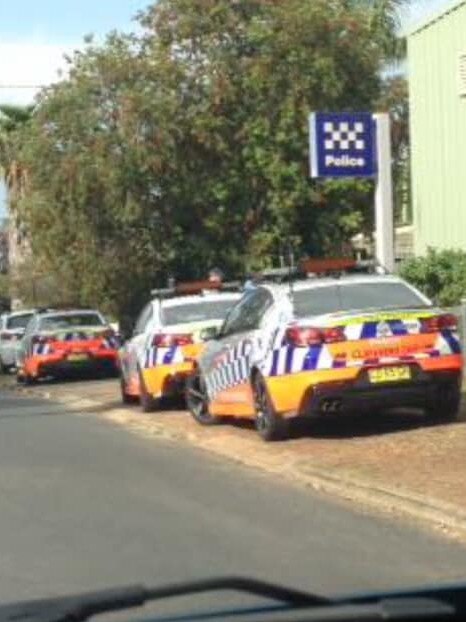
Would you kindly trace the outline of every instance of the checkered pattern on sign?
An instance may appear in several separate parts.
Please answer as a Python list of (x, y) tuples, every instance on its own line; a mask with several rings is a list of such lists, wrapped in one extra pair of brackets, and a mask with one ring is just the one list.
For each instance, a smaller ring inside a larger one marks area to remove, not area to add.
[(350, 150), (363, 151), (365, 147), (364, 132), (365, 134), (364, 124), (361, 122), (332, 122), (328, 121), (324, 123), (324, 146), (326, 151), (343, 151)]
[(246, 381), (249, 377), (251, 366), (251, 343), (247, 341), (242, 341), (229, 350), (221, 356), (212, 372), (207, 375), (206, 380), (207, 388), (209, 396), (212, 399), (220, 392), (224, 390), (241, 384)]

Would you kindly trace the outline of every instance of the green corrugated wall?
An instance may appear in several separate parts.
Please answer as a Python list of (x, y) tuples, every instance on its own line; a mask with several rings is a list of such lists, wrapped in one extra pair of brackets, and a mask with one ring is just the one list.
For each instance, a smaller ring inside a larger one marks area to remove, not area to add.
[(466, 96), (461, 97), (459, 93), (459, 57), (461, 53), (466, 54), (466, 1), (408, 37), (408, 66), (410, 90), (414, 243), (416, 254), (423, 254), (428, 246), (440, 248), (461, 248), (466, 250)]

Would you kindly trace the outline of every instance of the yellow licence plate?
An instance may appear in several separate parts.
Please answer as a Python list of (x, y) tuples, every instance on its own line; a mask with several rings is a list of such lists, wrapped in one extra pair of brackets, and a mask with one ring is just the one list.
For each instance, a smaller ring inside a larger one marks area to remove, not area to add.
[(69, 354), (67, 358), (68, 361), (73, 362), (80, 362), (87, 361), (88, 359), (88, 355), (86, 354)]
[(368, 370), (369, 381), (374, 384), (383, 383), (396, 382), (408, 380), (411, 378), (411, 371), (409, 366), (399, 366), (395, 367), (388, 367)]

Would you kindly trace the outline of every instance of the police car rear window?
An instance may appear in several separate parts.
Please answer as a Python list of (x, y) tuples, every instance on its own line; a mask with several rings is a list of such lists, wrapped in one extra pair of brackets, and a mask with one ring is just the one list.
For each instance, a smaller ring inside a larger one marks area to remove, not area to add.
[(57, 315), (46, 317), (41, 319), (39, 328), (42, 330), (56, 330), (70, 328), (70, 327), (85, 326), (91, 327), (98, 326), (102, 326), (103, 324), (101, 317), (97, 314), (88, 313), (84, 314), (75, 314)]
[(33, 314), (20, 314), (22, 315), (17, 315), (7, 318), (6, 324), (6, 328), (10, 330), (21, 329), (25, 329), (27, 325)]
[(348, 284), (333, 285), (297, 291), (293, 293), (295, 317), (300, 318), (331, 313), (341, 311), (363, 311), (367, 310), (407, 308), (414, 307), (418, 308), (428, 306), (419, 296), (403, 283), (383, 283), (374, 282), (370, 283)]
[(162, 323), (167, 326), (195, 322), (214, 320), (223, 320), (228, 312), (235, 302), (235, 300), (226, 300), (222, 301), (204, 301), (193, 303), (182, 304), (174, 306), (162, 308)]

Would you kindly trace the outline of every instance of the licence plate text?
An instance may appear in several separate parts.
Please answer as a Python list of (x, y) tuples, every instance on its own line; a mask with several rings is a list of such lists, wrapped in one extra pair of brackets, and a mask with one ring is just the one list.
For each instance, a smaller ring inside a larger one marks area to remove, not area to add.
[(68, 361), (73, 362), (80, 362), (87, 361), (88, 359), (88, 355), (86, 354), (69, 354), (67, 358)]
[(409, 366), (398, 366), (394, 367), (388, 367), (368, 370), (369, 381), (374, 384), (394, 382), (405, 381), (411, 379), (411, 371)]

